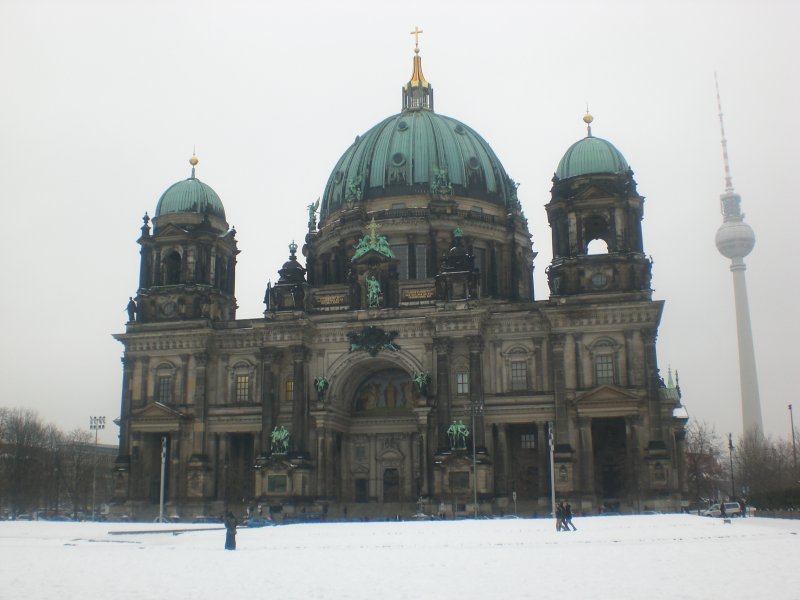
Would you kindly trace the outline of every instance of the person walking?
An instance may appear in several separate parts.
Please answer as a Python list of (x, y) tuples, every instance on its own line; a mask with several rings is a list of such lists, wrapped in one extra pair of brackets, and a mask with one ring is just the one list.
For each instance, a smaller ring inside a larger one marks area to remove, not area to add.
[(225, 550), (236, 550), (236, 541), (237, 521), (233, 513), (229, 511), (225, 517), (224, 522), (226, 533)]
[(572, 522), (573, 515), (570, 503), (567, 503), (564, 510), (564, 529), (569, 531), (568, 526), (572, 527), (572, 531), (576, 531), (577, 529)]
[(559, 533), (562, 529), (566, 529), (566, 525), (564, 523), (564, 513), (565, 509), (563, 501), (560, 501), (556, 507), (555, 511), (555, 515), (557, 523), (557, 530)]

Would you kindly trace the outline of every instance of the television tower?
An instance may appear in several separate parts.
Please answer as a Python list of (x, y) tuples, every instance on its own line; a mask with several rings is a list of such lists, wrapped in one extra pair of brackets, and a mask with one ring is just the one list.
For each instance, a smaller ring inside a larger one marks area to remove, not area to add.
[(755, 243), (755, 235), (751, 227), (744, 222), (744, 215), (741, 211), (741, 197), (734, 191), (730, 171), (718, 83), (715, 72), (715, 78), (722, 142), (725, 177), (725, 192), (720, 196), (723, 221), (716, 234), (716, 247), (721, 254), (732, 261), (730, 268), (733, 278), (738, 342), (741, 401), (742, 405), (743, 433), (754, 431), (763, 436), (763, 429), (754, 349), (745, 276), (746, 266), (743, 259), (752, 251)]

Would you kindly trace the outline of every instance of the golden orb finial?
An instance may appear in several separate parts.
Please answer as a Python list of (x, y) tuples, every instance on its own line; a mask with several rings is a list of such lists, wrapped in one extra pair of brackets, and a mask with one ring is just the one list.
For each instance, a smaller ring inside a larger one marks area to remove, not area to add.
[(197, 157), (193, 154), (189, 161), (189, 162), (192, 166), (193, 167), (197, 165), (199, 161)]
[(588, 125), (592, 123), (593, 121), (593, 116), (589, 113), (588, 112), (584, 115), (583, 120), (587, 125)]

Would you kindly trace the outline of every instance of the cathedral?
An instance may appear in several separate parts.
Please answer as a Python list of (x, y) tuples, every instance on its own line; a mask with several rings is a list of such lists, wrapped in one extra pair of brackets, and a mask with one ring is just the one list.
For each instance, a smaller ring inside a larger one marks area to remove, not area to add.
[(189, 178), (169, 186), (141, 227), (138, 291), (129, 303), (126, 332), (113, 336), (124, 346), (119, 451), (114, 470), (114, 499), (119, 510), (139, 517), (157, 514), (162, 493), (168, 514), (189, 517), (255, 506), (279, 521), (324, 514), (375, 517), (441, 512), (448, 517), (510, 513), (549, 515), (552, 498), (568, 500), (580, 513), (680, 510), (686, 487), (682, 447), (686, 422), (678, 388), (660, 377), (655, 342), (664, 303), (651, 297), (651, 265), (642, 238), (643, 200), (626, 159), (612, 143), (591, 134), (592, 117), (586, 114), (587, 135), (568, 148), (555, 170), (547, 211), (554, 258), (546, 269), (549, 288), (540, 300), (534, 295), (533, 272), (536, 254), (514, 182), (484, 138), (466, 124), (435, 111), (433, 87), (424, 75), (417, 45), (410, 80), (402, 87), (402, 109), (357, 137), (336, 162), (319, 202), (308, 206), (308, 227), (301, 247), (293, 242), (275, 283), (266, 286), (264, 314), (242, 318), (236, 314), (237, 240), (219, 196), (195, 175), (196, 157)]

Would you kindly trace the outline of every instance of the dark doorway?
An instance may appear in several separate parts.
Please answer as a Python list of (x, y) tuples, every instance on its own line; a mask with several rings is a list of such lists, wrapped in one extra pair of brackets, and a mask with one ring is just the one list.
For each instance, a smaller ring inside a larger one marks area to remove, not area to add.
[(510, 447), (511, 477), (509, 492), (516, 491), (519, 499), (537, 499), (540, 493), (539, 476), (539, 442), (537, 426), (533, 424), (528, 425), (512, 425), (508, 427), (508, 443)]
[(595, 491), (607, 504), (618, 501), (625, 492), (626, 472), (626, 426), (624, 418), (601, 418), (592, 420), (592, 432), (595, 478)]
[(355, 502), (362, 503), (368, 502), (368, 479), (354, 479), (354, 498)]
[(400, 477), (398, 469), (385, 469), (383, 477), (383, 502), (396, 502), (400, 501)]
[(238, 502), (244, 501), (253, 497), (254, 491), (254, 442), (252, 434), (229, 434), (228, 438), (229, 448), (227, 466), (226, 487), (227, 491), (225, 499), (229, 501)]

